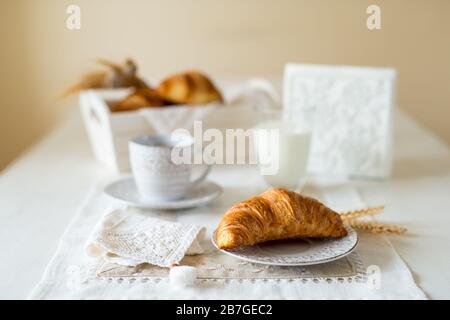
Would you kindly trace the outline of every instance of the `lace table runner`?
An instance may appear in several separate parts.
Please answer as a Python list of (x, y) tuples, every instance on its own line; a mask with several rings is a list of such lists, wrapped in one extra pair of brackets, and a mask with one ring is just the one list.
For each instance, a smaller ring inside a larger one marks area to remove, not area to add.
[[(361, 232), (357, 250), (345, 258), (334, 262), (321, 265), (295, 268), (277, 267), (266, 267), (242, 262), (222, 254), (207, 244), (205, 255), (194, 257), (185, 257), (184, 263), (194, 265), (198, 268), (199, 278), (195, 285), (182, 288), (173, 286), (167, 278), (167, 269), (146, 265), (136, 268), (123, 267), (88, 257), (85, 251), (85, 246), (96, 225), (104, 214), (120, 206), (104, 196), (99, 185), (92, 192), (63, 236), (58, 249), (39, 284), (35, 288), (29, 298), (36, 299), (247, 299), (391, 299), (421, 299), (426, 298), (422, 291), (418, 288), (406, 266), (385, 237)], [(209, 239), (210, 233), (218, 223), (223, 212), (234, 203), (260, 191), (253, 187), (254, 181), (249, 180), (249, 186), (232, 187), (228, 186), (220, 199), (207, 206), (176, 212), (157, 212), (158, 217), (187, 224), (203, 224), (207, 229), (206, 239)], [(321, 200), (337, 210), (351, 209), (363, 206), (358, 193), (350, 184), (341, 184), (321, 185), (318, 189)], [(226, 181), (223, 175), (216, 176), (217, 182), (233, 185), (235, 176), (231, 172)], [(236, 173), (239, 177), (243, 173)]]
[[(324, 264), (302, 267), (290, 267), (270, 266), (255, 264), (239, 260), (228, 255), (227, 256), (211, 246), (203, 254), (194, 256), (186, 256), (181, 262), (182, 265), (192, 266), (197, 268), (197, 279), (203, 281), (219, 279), (301, 279), (318, 281), (324, 279), (328, 281), (333, 281), (339, 278), (351, 279), (355, 281), (364, 281), (366, 274), (366, 269), (358, 254), (355, 251), (348, 256), (332, 262)], [(149, 264), (144, 264), (133, 267), (115, 264), (105, 260), (101, 262), (95, 272), (95, 276), (102, 278), (115, 279), (162, 279), (168, 277), (169, 273), (169, 269)], [(208, 246), (208, 243), (203, 243), (203, 247)]]

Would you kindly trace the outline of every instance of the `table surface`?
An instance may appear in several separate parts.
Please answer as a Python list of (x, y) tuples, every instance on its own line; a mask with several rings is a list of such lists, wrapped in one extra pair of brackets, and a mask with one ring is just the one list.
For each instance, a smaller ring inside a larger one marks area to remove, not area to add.
[[(0, 175), (0, 251), (2, 255), (0, 266), (0, 299), (26, 298), (39, 280), (56, 249), (60, 238), (94, 183), (109, 176), (109, 172), (94, 160), (79, 114), (73, 109), (60, 126), (39, 143), (25, 153)], [(382, 215), (383, 220), (400, 224), (411, 231), (406, 236), (390, 238), (395, 248), (410, 268), (417, 283), (430, 298), (450, 298), (450, 233), (447, 229), (450, 225), (450, 153), (448, 146), (431, 133), (420, 126), (403, 112), (398, 110), (395, 116), (394, 167), (393, 177), (387, 181), (362, 181), (357, 183), (364, 200), (370, 204), (386, 204), (387, 208)]]

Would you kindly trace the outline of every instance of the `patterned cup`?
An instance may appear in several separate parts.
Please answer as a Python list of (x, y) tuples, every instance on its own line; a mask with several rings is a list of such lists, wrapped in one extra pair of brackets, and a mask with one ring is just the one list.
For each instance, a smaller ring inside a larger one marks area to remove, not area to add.
[(169, 201), (183, 198), (186, 194), (187, 190), (205, 179), (209, 173), (211, 167), (206, 164), (200, 175), (196, 179), (192, 179), (193, 163), (183, 163), (179, 164), (171, 158), (174, 153), (192, 153), (194, 149), (194, 141), (192, 137), (185, 135), (174, 136), (168, 135), (146, 135), (134, 139), (129, 142), (129, 153), (132, 172), (139, 193), (143, 201)]

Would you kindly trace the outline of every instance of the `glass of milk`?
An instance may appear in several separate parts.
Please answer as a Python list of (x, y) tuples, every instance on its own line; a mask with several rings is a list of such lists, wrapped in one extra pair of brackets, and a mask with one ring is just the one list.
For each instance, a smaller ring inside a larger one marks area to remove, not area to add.
[(267, 187), (281, 187), (292, 190), (297, 190), (301, 188), (306, 180), (307, 168), (312, 133), (311, 126), (301, 121), (283, 118), (281, 108), (269, 108), (271, 109), (260, 110), (260, 119), (259, 123), (254, 129), (254, 145), (260, 172), (264, 180)]

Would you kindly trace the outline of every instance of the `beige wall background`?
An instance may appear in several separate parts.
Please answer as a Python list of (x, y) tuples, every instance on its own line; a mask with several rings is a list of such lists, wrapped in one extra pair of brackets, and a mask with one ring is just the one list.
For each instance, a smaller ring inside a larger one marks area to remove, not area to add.
[[(61, 89), (81, 73), (95, 67), (94, 58), (102, 57), (118, 60), (131, 56), (137, 60), (142, 74), (148, 77), (159, 77), (171, 72), (193, 67), (202, 69), (213, 76), (281, 76), (284, 64), (290, 62), (384, 66), (395, 67), (398, 71), (398, 104), (426, 126), (434, 131), (446, 141), (450, 141), (450, 1), (446, 0), (221, 0), (130, 0), (124, 1), (90, 0), (0, 0), (0, 170), (52, 128), (67, 108), (76, 108), (76, 99), (59, 102), (53, 99)], [(366, 28), (366, 9), (369, 4), (379, 4), (382, 15), (382, 30), (370, 31)], [(66, 9), (69, 4), (78, 4), (81, 9), (81, 30), (70, 31), (66, 27)]]

